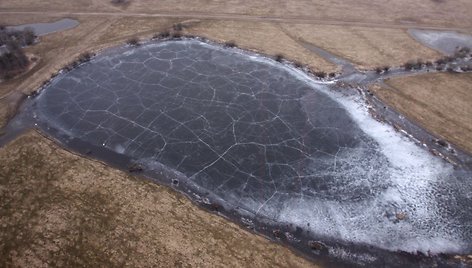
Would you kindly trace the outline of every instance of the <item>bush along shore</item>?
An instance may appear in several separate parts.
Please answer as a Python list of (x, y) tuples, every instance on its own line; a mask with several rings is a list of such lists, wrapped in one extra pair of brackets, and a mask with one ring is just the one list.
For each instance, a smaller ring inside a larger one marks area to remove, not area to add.
[(389, 66), (378, 67), (373, 70), (378, 74), (383, 74), (388, 73), (392, 69), (398, 70), (402, 70), (407, 72), (411, 72), (424, 70), (428, 72), (431, 71), (435, 71), (439, 72), (444, 71), (454, 73), (468, 72), (472, 71), (472, 50), (468, 47), (458, 47), (454, 54), (440, 58), (434, 61), (425, 61), (421, 59), (412, 60), (408, 61), (401, 66), (400, 67), (392, 68)]

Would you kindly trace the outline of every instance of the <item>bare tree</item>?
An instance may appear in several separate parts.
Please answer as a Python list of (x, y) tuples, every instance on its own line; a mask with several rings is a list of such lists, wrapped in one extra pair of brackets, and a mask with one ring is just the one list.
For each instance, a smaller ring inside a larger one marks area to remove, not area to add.
[(153, 38), (154, 39), (158, 39), (167, 38), (171, 36), (170, 32), (167, 30), (162, 32), (161, 32), (154, 35)]
[(415, 66), (415, 62), (411, 61), (409, 61), (403, 65), (404, 69), (407, 70), (412, 70), (414, 67)]
[(139, 46), (139, 40), (135, 37), (128, 39), (126, 43), (129, 45), (134, 46)]
[(31, 30), (19, 31), (10, 31), (5, 27), (0, 28), (0, 46), (2, 47), (2, 51), (0, 55), (0, 78), (4, 79), (8, 79), (13, 77), (17, 74), (22, 72), (29, 65), (29, 61), (24, 52), (22, 48), (25, 44), (25, 36), (30, 36), (30, 34), (34, 35)]
[(32, 45), (34, 42), (37, 36), (36, 35), (33, 28), (28, 27), (23, 30), (23, 37), (25, 45)]
[(325, 78), (327, 76), (326, 72), (320, 71), (319, 72), (315, 72), (315, 76), (319, 77), (320, 78)]
[(285, 57), (281, 54), (276, 54), (274, 58), (277, 62), (282, 62), (284, 58)]
[(173, 25), (173, 30), (179, 32), (183, 30), (183, 28), (184, 28), (182, 23), (177, 23)]
[(236, 45), (235, 41), (229, 40), (231, 41), (226, 41), (224, 44), (225, 47), (236, 47)]

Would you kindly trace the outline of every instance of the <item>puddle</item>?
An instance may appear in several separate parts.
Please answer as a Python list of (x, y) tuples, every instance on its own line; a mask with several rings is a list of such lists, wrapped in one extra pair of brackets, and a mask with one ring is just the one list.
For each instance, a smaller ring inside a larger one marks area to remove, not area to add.
[(467, 47), (472, 48), (472, 36), (452, 31), (439, 31), (429, 30), (411, 29), (407, 31), (413, 38), (425, 45), (442, 53), (446, 55), (453, 55), (457, 47)]
[[(362, 97), (353, 92), (329, 90), (333, 83), (316, 82), (301, 71), (255, 54), (195, 40), (149, 42), (137, 48), (125, 47), (110, 49), (70, 72), (59, 74), (37, 97), (29, 99), (23, 111), (8, 127), (19, 131), (21, 125), (35, 124), (67, 147), (125, 169), (128, 162), (138, 162), (144, 169), (144, 174), (187, 195), (204, 206), (218, 209), (219, 213), (268, 236), (275, 237), (309, 255), (346, 264), (371, 265), (397, 264), (401, 266), (417, 266), (416, 262), (395, 251), (443, 253), (463, 253), (472, 250), (472, 211), (472, 184), (470, 172), (456, 168), (436, 157), (387, 125), (374, 120), (369, 113)], [(309, 240), (321, 240), (328, 250), (311, 250), (307, 245)], [(431, 257), (425, 263), (442, 262)]]
[(32, 28), (37, 36), (43, 36), (51, 33), (56, 32), (67, 30), (75, 27), (79, 25), (79, 21), (67, 18), (66, 18), (54, 22), (48, 23), (39, 23), (27, 24), (15, 26), (10, 26), (6, 27), (9, 29), (16, 30), (23, 30), (26, 28)]

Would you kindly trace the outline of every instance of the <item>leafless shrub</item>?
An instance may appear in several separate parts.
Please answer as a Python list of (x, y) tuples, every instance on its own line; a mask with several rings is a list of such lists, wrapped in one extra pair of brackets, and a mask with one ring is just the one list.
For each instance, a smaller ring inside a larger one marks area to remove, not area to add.
[(21, 47), (32, 45), (36, 39), (36, 36), (33, 29), (30, 27), (28, 27), (22, 30), (18, 30), (8, 29), (4, 26), (0, 26), (0, 46), (7, 45), (13, 43), (17, 44)]
[(446, 56), (443, 58), (445, 61), (446, 62), (451, 62), (455, 60), (456, 59), (452, 56)]
[(317, 241), (309, 241), (308, 243), (308, 247), (312, 249), (312, 250), (319, 251), (325, 251), (327, 250), (327, 246), (321, 242)]
[(25, 70), (29, 64), (29, 61), (24, 51), (21, 46), (16, 39), (7, 39), (5, 46), (5, 52), (0, 55), (0, 78), (7, 80), (12, 78)]
[(414, 69), (419, 70), (426, 64), (420, 59), (419, 59), (415, 61), (409, 61), (403, 65), (404, 69), (409, 71)]
[(28, 45), (32, 45), (36, 39), (37, 36), (36, 35), (33, 29), (29, 27), (28, 27), (23, 30), (23, 36), (24, 44), (30, 46)]
[(79, 58), (78, 56), (78, 60), (80, 63), (89, 62), (93, 55), (92, 54), (88, 52), (83, 52), (85, 53), (80, 54)]
[(327, 76), (326, 72), (320, 71), (314, 73), (315, 75), (316, 76), (320, 78), (325, 78)]
[(437, 144), (443, 147), (447, 147), (448, 145), (446, 141), (439, 139), (437, 139), (436, 142)]
[(172, 38), (177, 39), (181, 38), (182, 36), (183, 35), (179, 32), (173, 32), (171, 35)]
[(276, 54), (274, 57), (274, 59), (278, 62), (282, 62), (284, 60), (284, 56), (281, 54)]
[(471, 52), (470, 48), (466, 47), (460, 47), (458, 48), (457, 48), (454, 54), (454, 57), (457, 58), (463, 58), (467, 57), (470, 52)]
[(461, 66), (460, 68), (463, 72), (467, 72), (472, 70), (472, 67), (470, 66), (466, 66), (468, 65), (464, 66)]
[(182, 23), (177, 23), (173, 25), (173, 30), (179, 32), (183, 30), (183, 28), (184, 28)]
[(300, 62), (296, 61), (294, 61), (293, 64), (296, 68), (302, 68), (303, 66)]
[(126, 43), (129, 45), (134, 46), (139, 46), (139, 40), (135, 37), (128, 39)]
[(236, 47), (236, 43), (235, 42), (231, 40), (232, 41), (226, 41), (224, 44), (225, 47)]
[(167, 38), (171, 36), (170, 32), (166, 30), (166, 31), (161, 32), (154, 35), (153, 38), (154, 39), (160, 39)]
[(139, 164), (134, 162), (128, 165), (128, 171), (131, 173), (138, 173), (143, 171), (143, 167)]
[(415, 64), (413, 68), (418, 70), (422, 68), (424, 65), (424, 64), (423, 60), (419, 59), (418, 59)]
[(404, 69), (409, 71), (413, 69), (416, 63), (413, 61), (409, 61), (403, 65)]
[(446, 63), (445, 59), (441, 58), (435, 61), (435, 63), (439, 65), (446, 64)]
[(182, 37), (189, 38), (195, 38), (198, 37), (192, 34), (183, 34)]

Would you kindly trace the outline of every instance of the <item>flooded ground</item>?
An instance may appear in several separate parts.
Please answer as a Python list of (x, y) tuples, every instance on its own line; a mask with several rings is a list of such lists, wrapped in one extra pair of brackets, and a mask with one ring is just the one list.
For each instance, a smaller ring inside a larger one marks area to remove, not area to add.
[(127, 47), (110, 50), (72, 71), (60, 75), (36, 97), (30, 99), (23, 112), (10, 124), (9, 129), (21, 129), (21, 124), (36, 124), (69, 148), (94, 156), (120, 168), (128, 168), (130, 162), (149, 176), (166, 174), (165, 181), (157, 181), (172, 186), (197, 201), (259, 232), (276, 237), (306, 253), (353, 264), (368, 265), (384, 264), (417, 265), (415, 261), (394, 252), (399, 251), (433, 253), (464, 253), (472, 250), (472, 227), (465, 223), (472, 221), (470, 172), (452, 165), (433, 155), (387, 125), (374, 120), (369, 113), (362, 97), (354, 92), (329, 90), (335, 86), (329, 82), (315, 82), (303, 72), (260, 56), (195, 40), (150, 42), (138, 48)]
[(454, 53), (458, 47), (472, 47), (472, 36), (452, 31), (441, 31), (427, 30), (415, 29), (411, 29), (407, 32), (419, 42), (446, 55), (450, 55)]
[(79, 25), (79, 21), (72, 19), (66, 18), (54, 22), (48, 23), (39, 23), (27, 24), (15, 26), (11, 26), (7, 27), (8, 29), (17, 30), (23, 30), (26, 28), (32, 28), (37, 36), (43, 36), (48, 34), (73, 28)]

